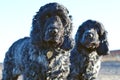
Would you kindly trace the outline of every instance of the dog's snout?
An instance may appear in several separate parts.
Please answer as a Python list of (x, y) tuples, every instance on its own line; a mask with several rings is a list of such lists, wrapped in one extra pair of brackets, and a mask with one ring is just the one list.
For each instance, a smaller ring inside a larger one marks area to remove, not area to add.
[(58, 29), (50, 29), (49, 32), (50, 34), (54, 35), (58, 33)]

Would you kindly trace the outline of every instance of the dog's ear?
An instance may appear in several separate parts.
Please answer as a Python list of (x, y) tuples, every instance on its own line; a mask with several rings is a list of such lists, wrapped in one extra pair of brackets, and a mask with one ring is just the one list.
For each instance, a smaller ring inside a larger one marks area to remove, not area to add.
[(76, 46), (80, 48), (82, 46), (80, 42), (80, 41), (82, 38), (84, 31), (84, 26), (82, 25), (80, 25), (76, 33), (75, 38), (75, 42)]
[(69, 36), (64, 36), (64, 41), (60, 48), (67, 51), (72, 49), (74, 45), (74, 41), (73, 38), (72, 38)]
[(72, 34), (73, 25), (72, 22), (71, 17), (73, 16), (69, 17), (68, 18), (68, 23), (66, 27), (65, 28), (64, 36), (65, 34), (64, 39), (64, 41), (61, 47), (61, 49), (63, 49), (67, 51), (72, 49), (74, 45), (74, 41), (71, 34)]
[(30, 34), (31, 40), (31, 44), (36, 45), (36, 46), (39, 45), (39, 46), (43, 46), (43, 34), (42, 36), (44, 29), (43, 31), (43, 27), (41, 27), (41, 25), (39, 21), (40, 21), (39, 15), (40, 16), (38, 12), (34, 17), (32, 21), (32, 25)]
[(97, 50), (98, 55), (106, 55), (110, 54), (109, 48), (109, 44), (107, 38), (107, 32), (105, 30), (104, 32), (101, 36), (100, 34), (100, 42), (99, 47), (95, 50)]
[(107, 31), (105, 29), (103, 24), (97, 21), (95, 21), (95, 27), (97, 30), (99, 37), (100, 42), (98, 48), (96, 49), (99, 56), (100, 55), (106, 55), (110, 53), (109, 48), (109, 44), (107, 38)]
[(65, 28), (64, 36), (65, 35), (64, 37), (64, 41), (60, 48), (66, 50), (67, 51), (72, 49), (75, 43), (74, 44), (74, 39), (73, 39), (71, 34), (72, 34), (73, 25), (72, 20), (72, 16), (70, 15), (68, 16), (66, 16), (67, 24)]

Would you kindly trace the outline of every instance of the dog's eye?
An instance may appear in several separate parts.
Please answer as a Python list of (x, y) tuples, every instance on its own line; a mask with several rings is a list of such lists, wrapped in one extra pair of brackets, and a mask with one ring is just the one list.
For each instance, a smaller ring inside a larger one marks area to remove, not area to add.
[(49, 15), (46, 15), (45, 18), (49, 18)]
[(49, 15), (48, 13), (45, 17), (46, 19), (51, 17), (50, 13)]

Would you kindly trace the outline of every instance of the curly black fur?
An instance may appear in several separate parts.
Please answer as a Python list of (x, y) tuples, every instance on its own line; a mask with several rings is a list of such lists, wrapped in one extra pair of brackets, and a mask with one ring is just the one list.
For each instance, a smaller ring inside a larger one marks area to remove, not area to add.
[(26, 37), (17, 41), (10, 47), (5, 56), (4, 62), (4, 66), (2, 80), (17, 80), (18, 76), (22, 74), (24, 80), (45, 80), (62, 79), (66, 79), (67, 76), (69, 72), (69, 52), (71, 48), (72, 50), (73, 44), (73, 40), (71, 35), (72, 27), (72, 22), (70, 17), (69, 16), (69, 12), (67, 9), (67, 8), (60, 4), (56, 3), (50, 3), (41, 7), (35, 16), (34, 16), (32, 24), (32, 29), (30, 35), (30, 37)]
[(104, 27), (100, 22), (92, 20), (88, 20), (86, 21), (79, 27), (75, 37), (75, 41), (76, 43), (74, 48), (71, 52), (70, 59), (71, 64), (70, 67), (70, 73), (68, 79), (69, 80), (92, 80), (96, 79), (98, 73), (100, 68), (100, 62), (102, 55), (106, 55), (109, 54), (109, 51), (107, 37), (107, 32), (104, 28)]

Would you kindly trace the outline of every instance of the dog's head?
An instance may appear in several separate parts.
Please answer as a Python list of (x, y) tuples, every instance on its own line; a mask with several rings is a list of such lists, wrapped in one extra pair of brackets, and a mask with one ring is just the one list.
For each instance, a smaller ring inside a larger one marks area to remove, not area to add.
[(105, 55), (109, 53), (108, 43), (107, 38), (107, 33), (105, 29), (104, 28), (104, 27), (100, 22), (91, 20), (88, 20), (86, 21), (80, 26), (78, 30), (75, 38), (76, 44), (76, 46), (80, 49), (82, 47), (86, 48), (88, 50), (93, 51), (91, 50), (96, 50), (99, 55)]
[(70, 16), (69, 17), (69, 12), (65, 6), (64, 8), (64, 6), (57, 3), (50, 3), (48, 4), (47, 4), (41, 7), (35, 16), (34, 15), (33, 21), (31, 35), (31, 40), (33, 44), (38, 46), (41, 47), (54, 47), (52, 48), (60, 47), (66, 50), (67, 50), (71, 49), (73, 45), (72, 42), (71, 34), (72, 28), (72, 24)]

